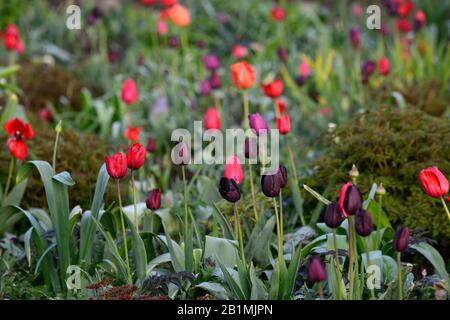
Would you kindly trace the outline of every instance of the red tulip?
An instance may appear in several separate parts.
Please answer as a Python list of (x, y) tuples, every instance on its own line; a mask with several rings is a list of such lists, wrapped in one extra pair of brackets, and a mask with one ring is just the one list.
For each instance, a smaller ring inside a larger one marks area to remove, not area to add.
[(390, 71), (390, 62), (388, 58), (384, 57), (383, 57), (379, 59), (378, 64), (378, 72), (382, 75), (388, 75)]
[(161, 4), (165, 6), (171, 6), (177, 3), (177, 0), (160, 0)]
[(19, 40), (16, 45), (15, 50), (19, 55), (23, 54), (25, 51), (25, 46), (23, 41), (21, 40), (23, 39), (19, 39)]
[(280, 99), (275, 99), (276, 107), (278, 111), (279, 114), (283, 114), (285, 111), (285, 103)]
[(132, 143), (134, 143), (138, 141), (140, 137), (140, 133), (142, 129), (141, 127), (128, 127), (128, 128), (124, 134), (124, 137), (127, 139)]
[(396, 23), (397, 30), (401, 31), (406, 33), (407, 32), (411, 31), (412, 27), (410, 22), (408, 20), (404, 19), (398, 19)]
[(220, 130), (221, 126), (221, 122), (220, 115), (216, 108), (215, 107), (211, 107), (205, 112), (204, 117), (204, 126), (206, 130), (213, 129)]
[(122, 153), (118, 152), (113, 155), (114, 156), (108, 157), (110, 156), (105, 156), (105, 160), (106, 168), (108, 173), (112, 179), (119, 179), (123, 178), (126, 174), (127, 170), (127, 156)]
[(247, 47), (246, 47), (242, 45), (235, 45), (232, 49), (232, 56), (236, 58), (236, 59), (240, 59), (244, 58), (248, 55), (248, 51)]
[(426, 17), (425, 13), (421, 10), (420, 10), (415, 13), (414, 24), (414, 30), (418, 31), (419, 30), (425, 25), (426, 21)]
[(414, 4), (410, 0), (406, 1), (401, 4), (400, 5), (398, 9), (398, 15), (401, 17), (405, 17), (409, 15), (410, 13), (414, 8)]
[(430, 196), (435, 198), (439, 198), (443, 196), (449, 192), (449, 182), (443, 174), (438, 168), (434, 166), (421, 170), (419, 174), (419, 178), (422, 184), (424, 192)]
[(227, 159), (223, 176), (224, 177), (229, 179), (233, 179), (237, 184), (240, 184), (243, 180), (243, 172), (242, 165), (239, 159), (236, 155), (232, 155)]
[(129, 146), (127, 152), (127, 159), (128, 167), (132, 170), (136, 170), (140, 168), (144, 164), (146, 156), (146, 150), (141, 144), (137, 143)]
[(188, 9), (182, 5), (181, 5), (177, 3), (173, 5), (166, 9), (167, 15), (169, 18), (173, 23), (175, 25), (179, 27), (186, 27), (190, 25), (191, 23), (191, 17), (190, 13)]
[(274, 20), (279, 22), (285, 20), (286, 14), (285, 10), (281, 7), (276, 5), (271, 9), (271, 15)]
[(276, 120), (276, 126), (279, 131), (280, 134), (284, 135), (290, 132), (291, 128), (289, 115), (285, 114), (280, 117), (277, 117)]
[(138, 91), (135, 83), (133, 79), (128, 79), (123, 83), (121, 97), (123, 102), (129, 105), (134, 104), (138, 99)]
[(256, 73), (252, 66), (246, 61), (242, 61), (231, 65), (231, 69), (232, 79), (235, 85), (239, 89), (247, 89), (253, 86), (256, 80)]
[(6, 28), (2, 36), (4, 46), (7, 50), (12, 51), (17, 49), (17, 46), (20, 40), (20, 36), (19, 31), (16, 25), (14, 24), (9, 24)]
[(283, 90), (283, 84), (281, 80), (277, 79), (267, 84), (261, 84), (261, 88), (263, 89), (265, 95), (272, 98), (276, 98), (280, 96), (282, 94)]
[(140, 0), (141, 4), (146, 5), (152, 5), (156, 3), (156, 0)]
[(31, 125), (24, 122), (18, 118), (13, 119), (9, 120), (4, 124), (4, 128), (7, 133), (10, 137), (7, 144), (9, 149), (11, 153), (16, 159), (21, 160), (25, 160), (28, 155), (28, 149), (24, 141), (28, 139), (32, 139), (34, 136), (34, 131)]
[(147, 196), (146, 203), (147, 208), (151, 210), (156, 210), (160, 208), (161, 204), (161, 191), (158, 189), (152, 189), (148, 194)]
[(41, 120), (43, 120), (47, 122), (50, 122), (52, 119), (52, 115), (50, 111), (45, 107), (44, 107), (39, 110), (38, 114)]

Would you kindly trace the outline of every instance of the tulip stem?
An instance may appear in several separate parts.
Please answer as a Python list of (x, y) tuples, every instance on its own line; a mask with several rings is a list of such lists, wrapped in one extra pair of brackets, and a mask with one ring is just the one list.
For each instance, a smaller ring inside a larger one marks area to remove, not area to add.
[(349, 265), (349, 271), (348, 275), (349, 287), (349, 300), (353, 300), (353, 266), (354, 262), (353, 251), (354, 247), (353, 246), (353, 240), (352, 221), (351, 216), (349, 216), (348, 219), (348, 245)]
[(443, 205), (449, 219), (450, 221), (450, 213), (448, 208), (443, 197), (441, 197), (441, 201)]
[(122, 209), (122, 203), (119, 180), (117, 180), (117, 190), (118, 194), (119, 206), (121, 222), (123, 240), (124, 244), (125, 256), (126, 264), (128, 279), (129, 284), (132, 284), (132, 279), (130, 271), (130, 267), (128, 255), (128, 248), (126, 232), (124, 220), (124, 213)]
[(239, 215), (238, 212), (237, 204), (235, 201), (234, 206), (235, 224), (236, 234), (237, 232), (237, 237), (239, 244), (240, 252), (242, 261), (244, 265), (245, 267), (246, 265), (246, 261), (244, 248), (243, 241), (243, 237), (242, 232)]
[(243, 100), (244, 118), (244, 126), (247, 130), (249, 127), (249, 99), (247, 90), (243, 90)]
[(335, 266), (337, 273), (338, 280), (339, 286), (338, 291), (336, 294), (336, 300), (341, 300), (341, 293), (340, 289), (342, 280), (342, 275), (339, 262), (339, 256), (337, 238), (336, 233), (336, 229), (333, 229), (333, 234), (334, 250)]
[(60, 134), (61, 130), (61, 121), (60, 121), (57, 126), (56, 129), (56, 135), (54, 147), (53, 152), (52, 163), (54, 174), (56, 174), (56, 162), (57, 150), (59, 139)]
[(15, 160), (14, 156), (11, 156), (9, 168), (7, 181), (6, 184), (4, 191), (3, 202), (8, 194), (8, 193), (13, 175), (14, 172)]
[(252, 169), (250, 161), (249, 160), (248, 166), (249, 172), (249, 176), (251, 191), (253, 204), (253, 208), (255, 219), (255, 223), (259, 222), (258, 221), (258, 214), (256, 204), (255, 191), (252, 174)]
[(131, 175), (131, 179), (133, 194), (134, 213), (134, 219), (136, 231), (139, 232), (138, 218), (137, 207), (137, 202), (136, 189), (134, 175), (134, 170), (132, 170)]
[[(371, 266), (370, 253), (369, 249), (369, 245), (367, 237), (364, 237), (364, 242), (367, 258), (367, 267), (366, 271)], [(370, 290), (371, 292), (371, 299), (374, 300), (375, 300), (375, 294), (373, 286), (372, 286)]]
[[(293, 155), (288, 138), (286, 137), (286, 141), (289, 157), (292, 174), (294, 178), (295, 188), (299, 189), (298, 190), (299, 195), (300, 194), (298, 177), (297, 176), (297, 172), (295, 163)], [(298, 210), (299, 212), (301, 222), (302, 226), (305, 226), (306, 224), (303, 214), (302, 210)]]
[(401, 267), (401, 253), (399, 252), (397, 252), (397, 267), (398, 285), (398, 296), (399, 300), (403, 300), (402, 276)]
[(281, 270), (282, 261), (283, 257), (283, 240), (281, 237), (281, 226), (280, 219), (277, 206), (277, 202), (275, 197), (273, 197), (273, 204), (275, 212), (277, 229), (277, 235), (278, 241), (277, 239), (278, 245), (278, 262), (280, 270)]
[(377, 224), (376, 239), (375, 243), (377, 247), (379, 247), (381, 240), (381, 221), (382, 203), (382, 195), (379, 195), (378, 211), (377, 216)]
[(187, 196), (186, 177), (185, 171), (185, 167), (183, 164), (182, 169), (183, 186), (184, 198), (184, 223), (185, 237), (187, 237), (189, 231), (188, 222), (188, 213)]
[(323, 300), (325, 300), (323, 290), (322, 284), (320, 281), (318, 284), (317, 282), (317, 287), (320, 299)]

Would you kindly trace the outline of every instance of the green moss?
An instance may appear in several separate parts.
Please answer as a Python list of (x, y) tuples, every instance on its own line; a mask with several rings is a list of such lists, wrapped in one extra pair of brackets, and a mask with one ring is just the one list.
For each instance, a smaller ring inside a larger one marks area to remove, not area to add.
[(378, 183), (382, 182), (388, 192), (383, 201), (384, 207), (392, 223), (403, 223), (414, 228), (423, 228), (429, 231), (429, 235), (439, 241), (441, 245), (450, 245), (450, 224), (439, 200), (427, 196), (422, 190), (418, 175), (420, 170), (429, 166), (438, 166), (447, 176), (450, 172), (450, 123), (448, 119), (432, 117), (421, 111), (415, 109), (395, 110), (381, 108), (374, 112), (367, 112), (356, 116), (348, 123), (337, 128), (333, 136), (326, 139), (329, 150), (315, 162), (317, 170), (309, 179), (308, 184), (318, 190), (327, 186), (331, 187), (329, 198), (336, 198), (342, 184), (349, 179), (348, 173), (353, 163), (358, 167), (360, 174), (358, 178), (358, 185), (366, 196), (372, 183)]

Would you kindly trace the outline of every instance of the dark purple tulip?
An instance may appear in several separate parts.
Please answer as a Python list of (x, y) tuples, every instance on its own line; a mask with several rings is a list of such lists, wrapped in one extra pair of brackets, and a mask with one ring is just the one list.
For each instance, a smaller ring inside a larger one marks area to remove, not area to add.
[(206, 80), (201, 80), (199, 86), (199, 92), (201, 96), (208, 96), (211, 92), (211, 88), (210, 81)]
[(221, 80), (219, 75), (218, 72), (214, 71), (212, 71), (209, 79), (209, 83), (211, 88), (213, 89), (217, 89), (221, 88)]
[(152, 154), (155, 153), (156, 149), (156, 139), (152, 137), (151, 136), (148, 140), (147, 144), (147, 148), (146, 148), (148, 152)]
[(362, 208), (362, 198), (360, 190), (356, 186), (349, 182), (341, 188), (339, 200), (339, 205), (342, 212), (345, 216), (355, 215), (358, 210)]
[(95, 24), (96, 23), (96, 19), (92, 14), (87, 17), (87, 22), (89, 26), (91, 26)]
[(146, 203), (147, 208), (151, 210), (156, 210), (160, 208), (161, 204), (161, 191), (158, 189), (154, 189), (150, 191), (149, 192), (147, 196)]
[(350, 29), (349, 34), (350, 39), (352, 44), (354, 48), (358, 48), (360, 44), (361, 38), (361, 32), (359, 28), (360, 27), (354, 27)]
[(359, 210), (358, 210), (355, 216), (355, 225), (356, 231), (360, 236), (365, 237), (371, 234), (373, 230), (373, 225), (371, 215), (366, 210), (362, 209), (361, 209)]
[(178, 48), (179, 44), (179, 40), (176, 36), (172, 36), (169, 40), (169, 46), (172, 48)]
[(220, 180), (219, 187), (219, 191), (222, 197), (226, 200), (232, 203), (236, 202), (240, 199), (241, 195), (239, 187), (233, 179), (229, 179), (223, 176)]
[(205, 55), (202, 60), (203, 60), (203, 64), (206, 69), (213, 71), (219, 68), (220, 66), (220, 61), (218, 57), (216, 55), (212, 54), (207, 54), (209, 55)]
[(400, 3), (398, 1), (394, 0), (384, 0), (384, 3), (387, 10), (389, 14), (389, 15), (393, 16), (397, 16), (398, 15), (398, 11)]
[(380, 32), (381, 32), (383, 36), (388, 36), (390, 31), (389, 32), (389, 28), (386, 24), (382, 23), (381, 25)]
[(299, 76), (297, 77), (296, 77), (295, 81), (298, 86), (301, 87), (304, 85), (307, 79), (307, 77), (303, 76)]
[(258, 150), (257, 141), (255, 138), (252, 138), (246, 137), (244, 142), (245, 146), (244, 154), (247, 159), (253, 159), (257, 157)]
[(338, 202), (333, 202), (329, 204), (328, 203), (325, 213), (324, 218), (325, 224), (329, 227), (334, 229), (335, 228), (339, 227), (343, 221), (344, 220), (342, 212), (339, 206)]
[(261, 187), (263, 192), (265, 196), (270, 197), (275, 197), (279, 195), (281, 189), (280, 180), (276, 172), (266, 174), (262, 175), (261, 182)]
[(393, 247), (395, 251), (399, 252), (403, 252), (407, 250), (409, 242), (410, 233), (409, 228), (405, 226), (400, 226), (397, 230), (394, 237), (393, 243)]
[(110, 64), (113, 64), (117, 62), (118, 58), (118, 52), (115, 50), (111, 48), (109, 48), (108, 51), (108, 60)]
[(311, 258), (308, 271), (308, 280), (312, 282), (321, 282), (327, 279), (327, 274), (324, 266), (320, 258), (315, 256)]
[(91, 14), (95, 19), (100, 19), (103, 15), (102, 11), (101, 10), (98, 6), (95, 6), (92, 11)]
[(258, 113), (253, 113), (255, 114), (250, 114), (249, 117), (250, 128), (254, 130), (255, 134), (259, 136), (261, 134), (267, 134), (268, 132), (268, 126), (267, 122), (263, 116), (262, 116)]
[(373, 61), (369, 60), (365, 60), (367, 61), (364, 61), (361, 67), (361, 77), (363, 85), (368, 83), (371, 76), (375, 70), (376, 69), (376, 65)]
[(277, 54), (280, 61), (285, 62), (288, 58), (288, 50), (285, 48), (282, 47), (277, 50)]
[(202, 40), (198, 40), (196, 43), (196, 47), (199, 49), (201, 49), (205, 48), (206, 45), (204, 41)]
[(277, 176), (279, 180), (280, 186), (282, 188), (283, 188), (287, 185), (288, 179), (287, 170), (285, 166), (281, 165), (280, 165), (277, 172)]

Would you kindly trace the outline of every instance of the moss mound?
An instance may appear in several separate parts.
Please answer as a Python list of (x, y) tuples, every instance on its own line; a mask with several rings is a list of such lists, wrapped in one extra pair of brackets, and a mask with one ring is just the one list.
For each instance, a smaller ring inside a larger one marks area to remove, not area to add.
[(422, 190), (418, 175), (420, 170), (429, 166), (438, 166), (443, 173), (449, 176), (450, 172), (450, 121), (446, 118), (438, 118), (432, 117), (417, 109), (396, 110), (380, 108), (376, 111), (357, 115), (348, 123), (339, 127), (333, 134), (327, 137), (326, 143), (330, 148), (315, 163), (317, 170), (308, 180), (309, 185), (319, 190), (325, 186), (329, 186), (329, 198), (337, 198), (341, 185), (349, 179), (348, 172), (354, 163), (359, 170), (358, 184), (363, 192), (367, 194), (373, 182), (378, 183), (382, 182), (388, 192), (383, 201), (384, 208), (393, 224), (402, 223), (414, 228), (422, 228), (429, 231), (428, 235), (437, 240), (441, 246), (450, 246), (450, 224), (439, 200), (427, 196)]

